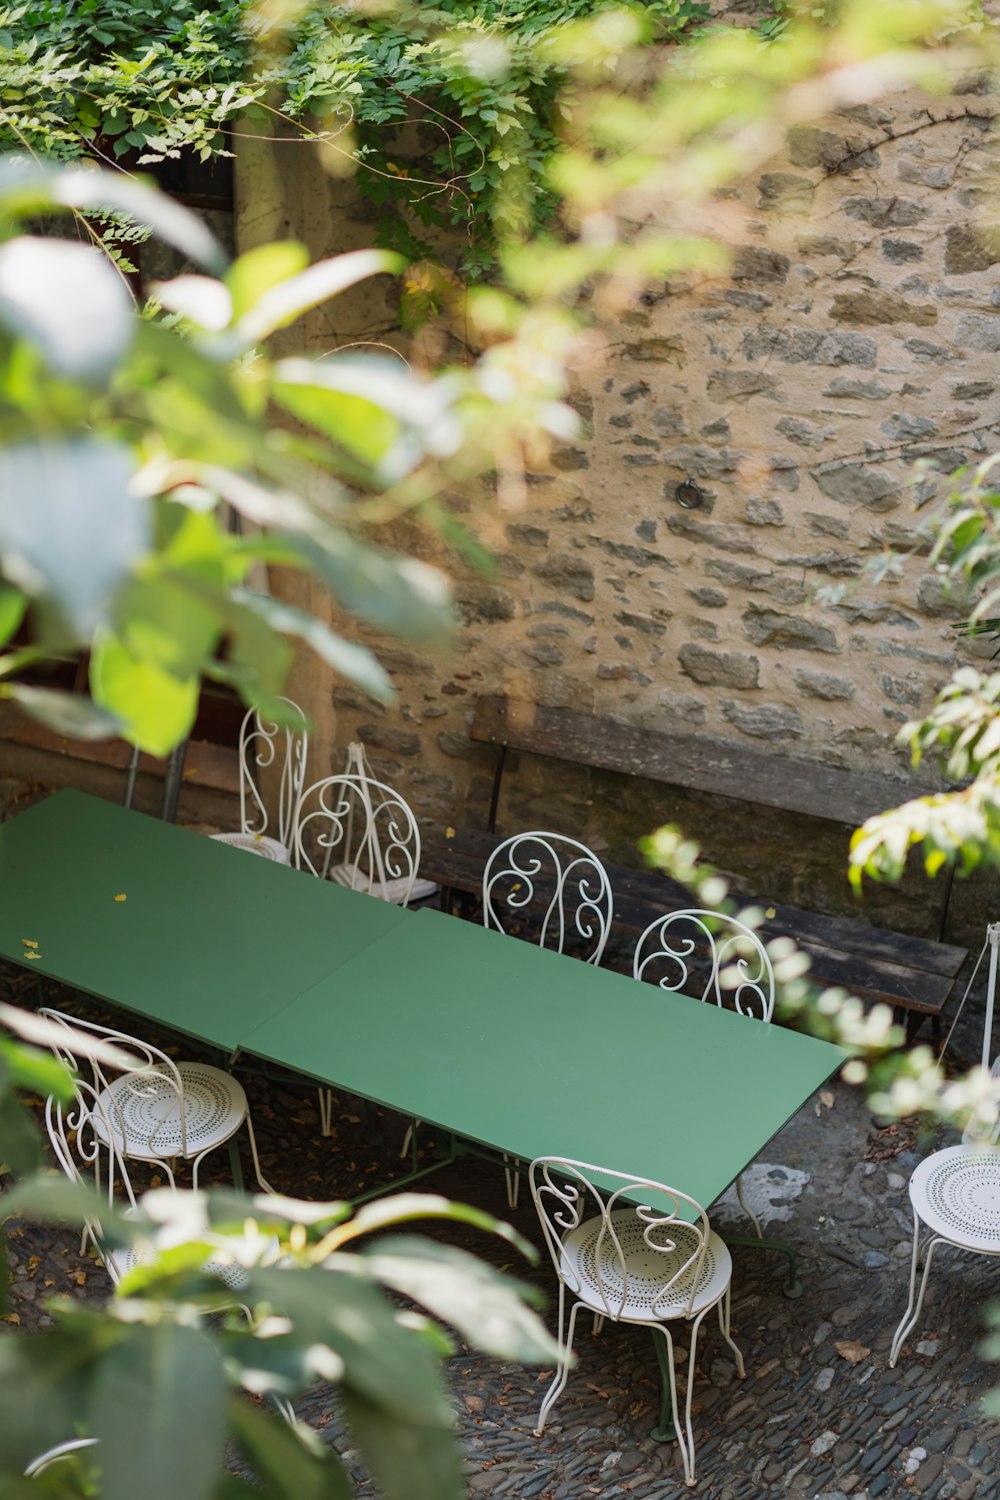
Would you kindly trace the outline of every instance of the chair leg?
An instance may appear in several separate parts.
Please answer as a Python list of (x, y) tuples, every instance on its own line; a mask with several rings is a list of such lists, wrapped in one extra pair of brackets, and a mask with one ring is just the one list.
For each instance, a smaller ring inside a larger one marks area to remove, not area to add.
[[(661, 1374), (661, 1403), (659, 1421), (651, 1434), (653, 1440), (658, 1442), (679, 1441), (680, 1419), (678, 1410), (672, 1336), (668, 1328), (659, 1324), (652, 1324), (651, 1330)], [(685, 1451), (681, 1442), (682, 1458)]]
[(678, 1442), (684, 1467), (686, 1485), (693, 1486), (695, 1482), (695, 1453), (692, 1423), (692, 1407), (698, 1334), (707, 1308), (693, 1320), (690, 1330), (690, 1350), (688, 1362), (687, 1385), (685, 1400), (684, 1436), (678, 1429)]
[(318, 1096), (321, 1130), (321, 1135), (326, 1138), (333, 1134), (332, 1122), (333, 1102), (333, 1094), (331, 1090), (321, 1087), (318, 1091)]
[(743, 1174), (740, 1174), (736, 1181), (736, 1189), (738, 1201), (746, 1216), (750, 1219), (758, 1238), (763, 1238), (763, 1231), (759, 1221), (747, 1204), (744, 1197)]
[(508, 1206), (512, 1211), (517, 1209), (518, 1205), (520, 1179), (517, 1158), (504, 1154), (505, 1169), (504, 1167)]
[(925, 1247), (923, 1268), (918, 1291), (916, 1293), (916, 1281), (920, 1250), (921, 1221), (914, 1213), (914, 1232), (910, 1274), (908, 1305), (894, 1336), (889, 1359), (889, 1368), (894, 1368), (903, 1344), (917, 1323), (920, 1317), (934, 1250), (937, 1245), (944, 1242), (940, 1237), (932, 1236)]
[(723, 1339), (733, 1352), (739, 1377), (744, 1380), (746, 1373), (742, 1352), (731, 1336), (730, 1329), (730, 1300), (731, 1286), (726, 1289), (724, 1296), (717, 1305), (718, 1309), (720, 1329)]
[(575, 1301), (570, 1314), (564, 1342), (565, 1288), (560, 1283), (559, 1296), (559, 1315), (558, 1340), (560, 1347), (560, 1358), (555, 1376), (543, 1400), (534, 1434), (537, 1438), (542, 1436), (547, 1415), (565, 1387), (569, 1372), (577, 1312), (582, 1304)]
[(273, 1195), (275, 1191), (264, 1177), (262, 1172), (254, 1130), (251, 1117), (248, 1112), (245, 1119), (256, 1179), (258, 1184), (265, 1193)]

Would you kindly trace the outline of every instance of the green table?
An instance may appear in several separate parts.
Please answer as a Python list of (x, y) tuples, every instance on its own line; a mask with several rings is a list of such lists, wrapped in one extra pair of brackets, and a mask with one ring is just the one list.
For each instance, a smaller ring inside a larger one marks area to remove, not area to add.
[[(401, 909), (106, 801), (67, 789), (0, 826), (0, 955), (233, 1053), (245, 1036), (321, 980), (337, 995), (334, 970), (414, 916)], [(24, 938), (37, 942), (37, 950), (25, 949)]]
[(830, 1044), (655, 988), (425, 908), (399, 924), (241, 1040), (245, 1050), (525, 1160), (544, 1154), (563, 1155), (663, 1181), (710, 1205), (844, 1059), (845, 1053)]

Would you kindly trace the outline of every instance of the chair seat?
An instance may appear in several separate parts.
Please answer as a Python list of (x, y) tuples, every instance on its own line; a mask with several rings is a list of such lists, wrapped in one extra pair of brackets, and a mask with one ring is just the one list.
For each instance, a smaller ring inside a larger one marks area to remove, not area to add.
[[(176, 1091), (165, 1075), (152, 1068), (148, 1073), (124, 1075), (113, 1082), (98, 1096), (93, 1107), (93, 1129), (100, 1140), (108, 1141), (109, 1128), (122, 1155), (141, 1160), (171, 1159), (181, 1154), (180, 1116)], [(192, 1157), (223, 1143), (238, 1130), (249, 1112), (244, 1088), (226, 1071), (203, 1064), (184, 1062), (176, 1064), (183, 1088), (187, 1156)]]
[[(650, 1233), (663, 1244), (674, 1243), (674, 1250), (653, 1250), (644, 1238), (644, 1228), (633, 1208), (614, 1212), (611, 1217), (624, 1256), (627, 1276), (627, 1294), (622, 1305), (622, 1277), (617, 1253), (607, 1238), (600, 1249), (597, 1245), (603, 1222), (599, 1216), (587, 1220), (565, 1238), (561, 1249), (564, 1275), (580, 1301), (598, 1312), (628, 1322), (655, 1323), (696, 1314), (721, 1299), (731, 1279), (732, 1267), (729, 1250), (719, 1236), (710, 1232), (693, 1302), (688, 1307), (693, 1267), (665, 1293), (663, 1287), (697, 1248), (698, 1240), (696, 1228), (676, 1221)], [(599, 1255), (601, 1281), (597, 1277)]]
[(409, 880), (405, 877), (387, 880), (384, 885), (386, 895), (382, 898), (383, 881), (374, 881), (355, 863), (345, 862), (334, 866), (328, 872), (329, 878), (343, 886), (369, 894), (373, 894), (394, 904), (398, 904), (408, 898), (410, 904), (434, 895), (439, 889), (435, 882), (417, 877), (410, 888)]
[(279, 841), (261, 834), (234, 832), (209, 835), (215, 840), (285, 865), (290, 863), (289, 850)]
[(910, 1179), (909, 1190), (912, 1207), (919, 1219), (936, 1235), (959, 1247), (983, 1253), (1000, 1255), (1000, 1148), (984, 1145), (956, 1145), (934, 1153), (919, 1164)]
[[(132, 1246), (104, 1252), (112, 1279), (116, 1284), (137, 1266), (153, 1263), (156, 1256), (140, 1254)], [(244, 1267), (234, 1261), (211, 1259), (202, 1268), (203, 1272), (216, 1278), (228, 1289), (240, 1293), (248, 1283), (248, 1275)], [(227, 1301), (222, 1307), (230, 1305)]]

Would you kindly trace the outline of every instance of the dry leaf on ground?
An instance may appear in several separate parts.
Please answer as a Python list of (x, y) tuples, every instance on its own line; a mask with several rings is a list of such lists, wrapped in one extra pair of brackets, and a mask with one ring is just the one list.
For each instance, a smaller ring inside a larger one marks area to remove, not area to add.
[(841, 1357), (853, 1364), (859, 1363), (870, 1355), (870, 1349), (863, 1346), (857, 1339), (836, 1341), (834, 1346)]

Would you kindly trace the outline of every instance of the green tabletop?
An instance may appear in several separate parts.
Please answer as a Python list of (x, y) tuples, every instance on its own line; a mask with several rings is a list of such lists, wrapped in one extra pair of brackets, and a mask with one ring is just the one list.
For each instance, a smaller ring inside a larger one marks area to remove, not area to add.
[(545, 1154), (564, 1155), (668, 1183), (710, 1205), (844, 1059), (843, 1051), (824, 1042), (658, 989), (425, 908), (399, 925), (243, 1040), (245, 1050), (522, 1158)]
[(64, 790), (0, 826), (0, 955), (233, 1052), (244, 1036), (325, 977), (335, 994), (331, 971), (414, 916), (404, 910), (81, 792)]

